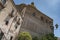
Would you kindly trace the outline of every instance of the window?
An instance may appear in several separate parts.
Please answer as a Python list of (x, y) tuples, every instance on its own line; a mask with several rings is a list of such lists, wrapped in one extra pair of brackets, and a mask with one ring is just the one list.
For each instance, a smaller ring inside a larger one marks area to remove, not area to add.
[(14, 17), (14, 20), (13, 18), (14, 22), (17, 21), (17, 17), (18, 16)]
[(7, 18), (5, 20), (5, 25), (8, 25), (10, 18), (8, 15)]
[(20, 19), (20, 17), (17, 22), (18, 25), (20, 25), (20, 21), (19, 23)]
[(12, 9), (11, 14), (8, 15), (11, 17), (15, 16), (13, 15), (14, 9), (13, 11)]
[(46, 20), (46, 23), (48, 23), (48, 20)]
[(12, 40), (13, 37), (11, 36), (10, 40)]
[(43, 17), (41, 15), (41, 20), (44, 21)]
[(51, 30), (54, 30), (54, 27), (52, 26), (50, 26)]
[(15, 29), (17, 29), (17, 28), (20, 24), (19, 20), (20, 22), (20, 17), (15, 25)]
[(18, 25), (16, 23), (15, 25), (15, 29), (17, 29)]
[(53, 25), (53, 22), (49, 21), (49, 24), (52, 25)]
[(31, 14), (34, 16), (35, 16), (35, 13)]
[(9, 21), (5, 21), (7, 22), (4, 24), (8, 25)]
[(4, 34), (1, 30), (0, 28), (0, 40), (1, 40)]

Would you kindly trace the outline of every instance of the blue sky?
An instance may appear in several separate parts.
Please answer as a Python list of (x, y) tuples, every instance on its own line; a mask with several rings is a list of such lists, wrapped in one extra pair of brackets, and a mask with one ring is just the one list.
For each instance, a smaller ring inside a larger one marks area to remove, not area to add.
[(34, 2), (35, 5), (37, 9), (44, 13), (45, 14), (50, 17), (55, 21), (53, 21), (55, 26), (56, 22), (59, 26), (59, 27), (56, 31), (56, 28), (54, 32), (55, 36), (60, 37), (60, 0), (14, 0), (15, 4), (22, 4), (20, 3), (31, 4), (29, 3)]

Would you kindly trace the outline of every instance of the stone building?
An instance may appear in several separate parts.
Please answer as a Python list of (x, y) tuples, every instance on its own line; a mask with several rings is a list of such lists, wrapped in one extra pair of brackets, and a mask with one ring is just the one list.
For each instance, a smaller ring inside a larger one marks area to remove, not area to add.
[(13, 1), (14, 0), (0, 0), (0, 40), (15, 40), (16, 37), (19, 33), (22, 22), (22, 18), (19, 14), (19, 13), (15, 7), (15, 5)]
[[(24, 15), (22, 27), (20, 28), (20, 32), (25, 31), (30, 32), (30, 34), (35, 36), (39, 36), (50, 33), (54, 33), (53, 29), (54, 31), (53, 23), (53, 19), (52, 19), (38, 10), (37, 9), (34, 4), (33, 1), (32, 3), (28, 5), (24, 4), (16, 5), (16, 7), (20, 12), (25, 6), (26, 8), (26, 10)], [(22, 12), (21, 16), (23, 14)]]
[(37, 9), (34, 4), (32, 1), (32, 3), (28, 5), (24, 4), (16, 5), (14, 4), (13, 0), (0, 0), (0, 37), (1, 35), (0, 40), (16, 40), (14, 39), (18, 36), (19, 32), (28, 32), (33, 36), (42, 36), (43, 34), (54, 33), (54, 32), (53, 29), (54, 31), (53, 23), (53, 19), (52, 19), (44, 14), (38, 10)]

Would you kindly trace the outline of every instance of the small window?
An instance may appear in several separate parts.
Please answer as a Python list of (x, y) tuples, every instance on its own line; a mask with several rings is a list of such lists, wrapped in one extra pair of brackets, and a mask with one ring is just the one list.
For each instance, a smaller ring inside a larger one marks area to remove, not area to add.
[(18, 25), (16, 22), (15, 27), (16, 30), (18, 26)]
[(20, 17), (15, 25), (15, 29), (17, 29), (17, 28), (20, 24), (19, 20), (20, 22)]
[(48, 20), (46, 20), (46, 23), (48, 23)]
[(17, 29), (17, 26), (15, 26), (15, 29)]
[(35, 16), (35, 13), (31, 14), (34, 16)]
[(8, 15), (7, 18), (3, 21), (5, 21), (5, 25), (8, 25), (9, 23), (10, 17)]
[(14, 22), (17, 21), (17, 17), (18, 16), (14, 17), (14, 20), (13, 18)]
[(5, 21), (7, 22), (4, 24), (8, 25), (9, 21)]
[(20, 19), (20, 17), (17, 22), (18, 25), (20, 25), (20, 21), (19, 23)]
[(14, 38), (11, 36), (10, 40), (12, 40)]
[(41, 18), (42, 22), (44, 20), (42, 16)]
[(50, 21), (49, 24), (52, 25), (53, 25), (53, 22)]
[(15, 16), (13, 15), (14, 9), (13, 11), (12, 9), (11, 14), (8, 15), (11, 17)]
[(54, 27), (52, 26), (50, 26), (51, 30), (54, 30)]
[(0, 28), (0, 40), (1, 40), (4, 34), (1, 30)]

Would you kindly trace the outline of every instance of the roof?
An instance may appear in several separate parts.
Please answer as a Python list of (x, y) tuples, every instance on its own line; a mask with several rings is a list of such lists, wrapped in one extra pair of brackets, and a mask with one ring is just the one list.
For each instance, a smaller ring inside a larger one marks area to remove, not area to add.
[(24, 7), (32, 7), (33, 8), (43, 15), (47, 17), (53, 21), (53, 19), (46, 15), (40, 11), (34, 6), (23, 4), (19, 4), (21, 5), (16, 5), (16, 8), (21, 12)]
[(22, 4), (18, 5), (16, 5), (16, 7), (20, 12), (24, 9), (23, 8), (27, 6), (28, 5)]
[(10, 0), (14, 8), (16, 9), (19, 14), (20, 12), (17, 8), (13, 0)]

